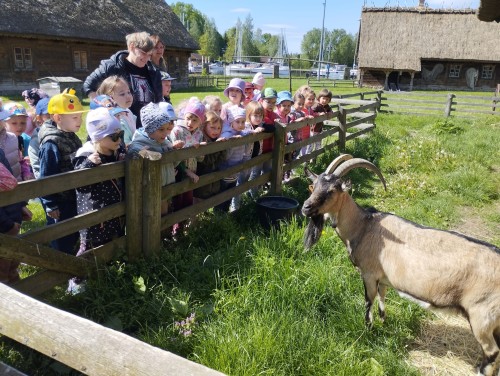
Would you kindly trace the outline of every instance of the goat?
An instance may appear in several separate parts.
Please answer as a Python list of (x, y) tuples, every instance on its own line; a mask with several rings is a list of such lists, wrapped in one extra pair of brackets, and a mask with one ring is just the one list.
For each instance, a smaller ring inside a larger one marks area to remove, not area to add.
[(480, 375), (489, 376), (493, 374), (500, 347), (500, 249), (491, 244), (451, 231), (445, 231), (422, 226), (392, 214), (366, 210), (357, 205), (348, 193), (350, 182), (341, 178), (354, 168), (362, 167), (376, 173), (386, 189), (385, 179), (378, 168), (369, 161), (347, 155), (341, 155), (333, 161), (324, 173), (317, 175), (306, 169), (307, 176), (313, 179), (310, 196), (303, 204), (302, 213), (310, 219), (304, 237), (305, 247), (309, 248), (319, 240), (325, 220), (329, 218), (338, 235), (346, 246), (351, 262), (359, 269), (365, 289), (365, 320), (368, 326), (373, 325), (372, 306), (377, 295), (379, 299), (379, 313), (381, 320), (385, 319), (384, 301), (387, 288), (391, 287), (430, 308), (452, 309), (463, 314), (468, 320), (474, 335), (482, 348), (483, 358), (479, 368)]

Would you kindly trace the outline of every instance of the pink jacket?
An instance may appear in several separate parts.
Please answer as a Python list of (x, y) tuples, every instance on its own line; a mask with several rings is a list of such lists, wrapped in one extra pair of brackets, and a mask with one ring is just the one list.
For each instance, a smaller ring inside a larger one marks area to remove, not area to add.
[(23, 158), (19, 149), (19, 144), (18, 137), (14, 134), (5, 130), (5, 128), (0, 131), (0, 147), (4, 152), (7, 159), (11, 167), (13, 175), (15, 176), (18, 181), (23, 181), (21, 172), (21, 168), (20, 161)]

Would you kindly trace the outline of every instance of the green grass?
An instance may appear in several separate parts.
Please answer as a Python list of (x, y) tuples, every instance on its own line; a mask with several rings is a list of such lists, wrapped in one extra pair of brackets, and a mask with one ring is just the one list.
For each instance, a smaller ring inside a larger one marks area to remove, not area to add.
[[(372, 331), (365, 328), (363, 288), (359, 275), (349, 262), (344, 245), (328, 227), (319, 243), (308, 252), (303, 251), (302, 242), (305, 222), (299, 218), (269, 234), (259, 226), (253, 204), (247, 199), (239, 212), (229, 216), (205, 213), (186, 237), (167, 244), (158, 261), (130, 264), (124, 259), (115, 261), (95, 280), (89, 282), (86, 292), (76, 296), (67, 296), (61, 287), (44, 296), (49, 303), (231, 375), (419, 375), (418, 371), (407, 363), (407, 347), (418, 334), (421, 321), (428, 315), (415, 305), (404, 300), (391, 291), (387, 298), (387, 320), (383, 326), (377, 319)], [(381, 115), (377, 119), (377, 130), (368, 137), (349, 142), (347, 151), (356, 156), (370, 159), (380, 167), (387, 181), (387, 190), (366, 170), (356, 170), (349, 174), (353, 184), (352, 194), (358, 203), (398, 214), (422, 224), (447, 229), (452, 228), (463, 219), (464, 208), (480, 218), (495, 234), (493, 242), (500, 246), (500, 215), (492, 207), (498, 207), (500, 199), (500, 137), (497, 118), (479, 117), (474, 120), (453, 119), (442, 125), (442, 118)], [(0, 359), (32, 375), (72, 374), (65, 367), (3, 337), (0, 342)], [(303, 201), (307, 196), (307, 180), (301, 178), (293, 186), (285, 187), (285, 194)], [(314, 171), (320, 172), (338, 153), (334, 151), (318, 158)], [(184, 95), (188, 98), (193, 93), (175, 93), (174, 103)]]

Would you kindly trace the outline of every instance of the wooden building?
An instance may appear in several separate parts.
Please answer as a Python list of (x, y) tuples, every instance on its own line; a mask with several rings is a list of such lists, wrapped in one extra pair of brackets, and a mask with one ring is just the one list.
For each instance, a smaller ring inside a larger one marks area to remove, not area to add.
[(358, 57), (360, 72), (360, 84), (364, 86), (380, 87), (391, 90), (409, 90), (416, 89), (439, 90), (478, 90), (491, 91), (500, 81), (500, 50), (499, 46), (500, 24), (493, 22), (481, 22), (474, 9), (452, 10), (432, 9), (425, 6), (422, 0), (417, 8), (362, 8)]
[(68, 76), (84, 80), (99, 64), (102, 59), (106, 59), (119, 50), (126, 49), (125, 36), (131, 32), (143, 31), (159, 35), (166, 46), (164, 56), (170, 74), (178, 79), (172, 82), (177, 86), (188, 86), (188, 60), (191, 52), (199, 49), (197, 42), (191, 37), (171, 8), (162, 0), (7, 0), (1, 0), (0, 35), (0, 94), (19, 94), (24, 90), (37, 86), (37, 79), (50, 76)]

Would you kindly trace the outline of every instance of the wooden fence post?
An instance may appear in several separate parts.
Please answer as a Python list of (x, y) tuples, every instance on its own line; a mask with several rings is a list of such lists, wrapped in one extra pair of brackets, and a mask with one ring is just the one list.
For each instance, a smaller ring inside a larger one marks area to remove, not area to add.
[(127, 158), (125, 168), (125, 181), (126, 219), (127, 251), (130, 262), (131, 261), (135, 261), (142, 256), (142, 209), (143, 191), (142, 187), (143, 169), (143, 158)]
[(286, 129), (286, 125), (279, 123), (275, 123), (274, 144), (273, 155), (272, 160), (271, 183), (271, 188), (270, 190), (271, 194), (281, 194), (282, 190), (283, 167), (285, 151)]
[(445, 106), (445, 110), (444, 113), (446, 117), (449, 117), (451, 113), (453, 104), (453, 99), (455, 98), (455, 94), (450, 93), (447, 97), (447, 101)]
[(346, 142), (347, 124), (346, 117), (347, 119), (346, 109), (341, 105), (338, 106), (339, 110), (339, 116), (338, 114), (339, 125), (339, 150), (342, 152), (346, 151), (345, 150)]
[(162, 177), (161, 168), (161, 160), (152, 160), (144, 158), (143, 180), (142, 185), (143, 189), (142, 210), (143, 215), (142, 218), (142, 247), (145, 257), (150, 258), (158, 255), (161, 248), (161, 181)]
[(377, 100), (378, 104), (376, 110), (376, 112), (379, 112), (381, 107), (382, 100), (382, 96), (383, 90), (378, 90), (377, 93)]

